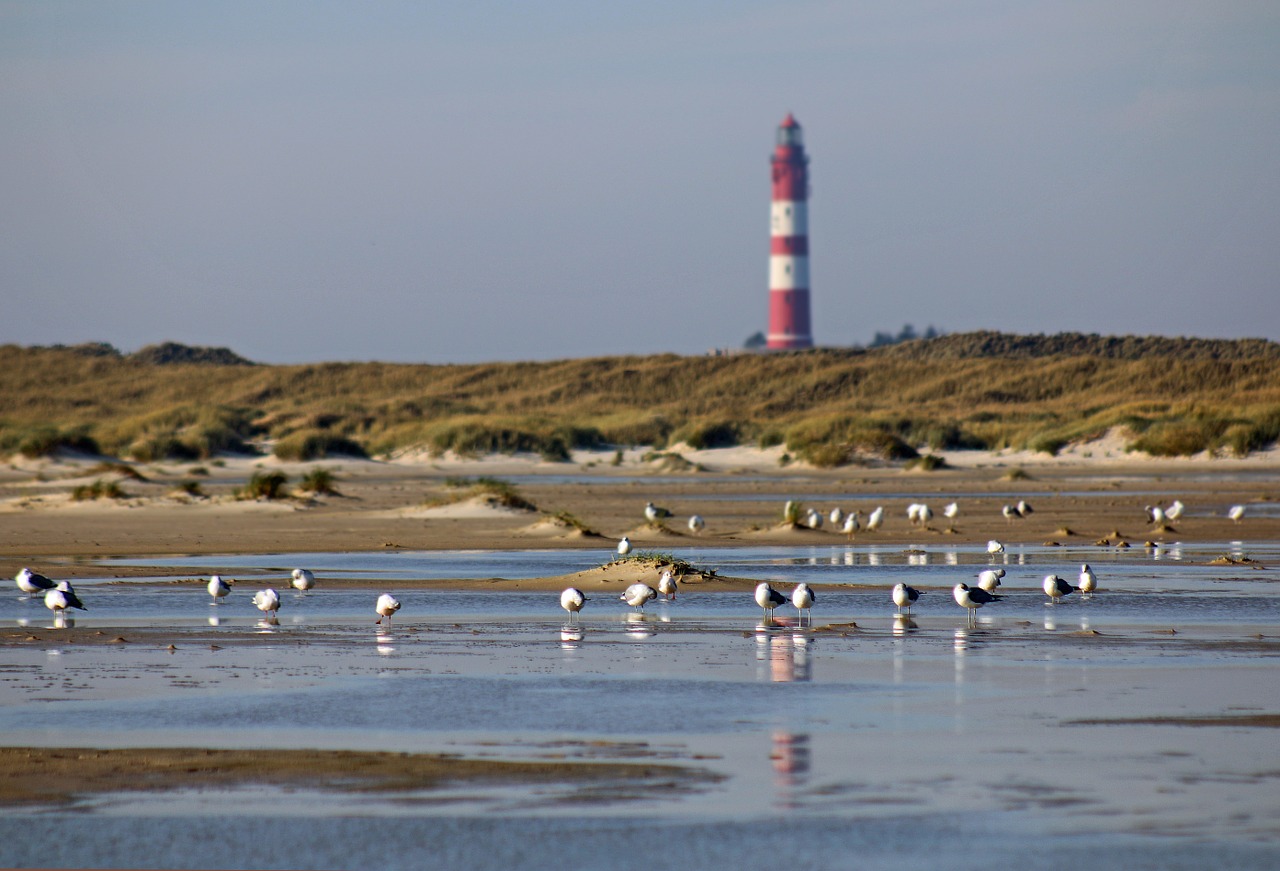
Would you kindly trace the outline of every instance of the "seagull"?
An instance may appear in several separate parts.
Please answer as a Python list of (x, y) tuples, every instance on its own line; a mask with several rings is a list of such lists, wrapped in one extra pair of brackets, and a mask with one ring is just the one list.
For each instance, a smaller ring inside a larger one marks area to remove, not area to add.
[(766, 618), (771, 618), (776, 607), (785, 604), (786, 598), (780, 593), (772, 588), (768, 582), (762, 582), (756, 587), (754, 595), (755, 601), (766, 613)]
[(275, 589), (267, 588), (256, 593), (252, 601), (255, 607), (262, 611), (268, 620), (273, 619), (280, 606), (280, 599)]
[(1163, 525), (1166, 517), (1163, 507), (1157, 506), (1152, 506), (1148, 505), (1146, 508), (1149, 523), (1158, 526)]
[(1185, 505), (1179, 500), (1175, 500), (1165, 511), (1166, 518), (1171, 521), (1178, 521), (1181, 517), (1185, 510)]
[(842, 529), (843, 532), (851, 537), (860, 529), (859, 511), (855, 511), (846, 516)]
[(45, 606), (54, 613), (55, 624), (64, 618), (66, 609), (73, 608), (87, 611), (87, 609), (79, 599), (68, 582), (62, 581), (57, 584), (55, 588), (46, 591), (44, 599)]
[(688, 525), (689, 529), (695, 534), (701, 533), (705, 527), (705, 521), (701, 516), (695, 514), (689, 518)]
[(1002, 508), (1002, 514), (1006, 520), (1011, 522), (1014, 519), (1020, 516), (1014, 506), (1006, 504)]
[(678, 589), (677, 583), (670, 569), (665, 569), (661, 574), (658, 583), (658, 592), (665, 596), (668, 601), (673, 600), (676, 596)]
[(388, 627), (392, 626), (392, 615), (400, 609), (401, 605), (394, 597), (389, 594), (381, 594), (376, 603), (375, 610), (380, 616), (374, 625), (381, 625), (384, 618)]
[(953, 589), (953, 596), (958, 605), (968, 610), (971, 620), (976, 622), (976, 610), (984, 605), (1001, 599), (1003, 597), (986, 592), (981, 589), (971, 589), (967, 584), (959, 583)]
[(829, 519), (833, 527), (838, 527), (844, 521), (844, 513), (842, 509), (838, 507), (834, 507), (829, 514)]
[(978, 588), (988, 593), (993, 593), (1001, 584), (1001, 580), (1006, 574), (1005, 569), (999, 568), (994, 570), (990, 569), (979, 572), (977, 579)]
[(986, 549), (989, 555), (996, 555), (1005, 553), (1005, 546), (997, 540), (993, 539), (987, 542)]
[(628, 537), (624, 536), (619, 542), (616, 549), (618, 555), (624, 557), (631, 552), (632, 546)]
[(634, 583), (627, 588), (619, 598), (629, 605), (643, 611), (644, 605), (649, 601), (657, 598), (658, 592), (652, 587), (643, 583)]
[(1089, 598), (1096, 588), (1096, 575), (1087, 563), (1081, 565), (1081, 571), (1078, 579), (1079, 583), (1078, 589), (1084, 598)]
[(811, 529), (817, 530), (821, 528), (823, 524), (823, 518), (820, 512), (815, 509), (809, 509), (806, 519), (806, 525)]
[(954, 528), (954, 520), (958, 517), (959, 511), (958, 503), (953, 501), (945, 506), (943, 510), (943, 515), (948, 521), (949, 527)]
[(797, 609), (800, 625), (803, 625), (804, 619), (804, 612), (808, 610), (810, 624), (812, 624), (812, 607), (816, 600), (816, 596), (810, 587), (806, 583), (801, 583), (794, 588), (791, 599), (793, 606)]
[(877, 531), (882, 525), (884, 517), (884, 511), (883, 507), (878, 507), (869, 514), (866, 526), (867, 531)]
[(1073, 592), (1079, 591), (1078, 587), (1070, 585), (1067, 581), (1055, 575), (1051, 574), (1044, 577), (1043, 588), (1046, 594), (1050, 597), (1051, 601), (1055, 603), (1059, 602), (1061, 598)]
[(904, 583), (898, 583), (892, 589), (891, 596), (900, 613), (904, 607), (909, 614), (912, 607), (921, 594), (918, 590)]
[(918, 503), (910, 503), (906, 509), (906, 514), (908, 519), (913, 525), (917, 523), (919, 519), (919, 515), (922, 505)]
[(225, 580), (216, 574), (211, 576), (207, 586), (207, 589), (215, 604), (219, 598), (228, 596), (231, 591), (231, 586), (235, 580)]
[(926, 504), (920, 504), (917, 515), (920, 525), (927, 528), (929, 521), (933, 518), (933, 513), (930, 507)]
[(652, 523), (673, 515), (668, 509), (657, 506), (651, 501), (646, 504), (645, 511), (645, 516), (648, 521)]
[(572, 587), (564, 589), (560, 597), (560, 606), (570, 614), (570, 622), (574, 622), (576, 616), (581, 610), (587, 600), (583, 592), (579, 589)]
[(15, 576), (15, 582), (21, 591), (28, 594), (33, 594), (55, 589), (57, 585), (50, 579), (25, 567)]
[(307, 591), (311, 589), (315, 586), (315, 581), (313, 573), (306, 569), (294, 569), (292, 572), (292, 586), (299, 591)]
[(1025, 501), (1020, 500), (1014, 508), (1019, 516), (1024, 518), (1034, 512), (1033, 507)]
[(1235, 505), (1230, 507), (1227, 513), (1228, 518), (1237, 523), (1242, 519), (1245, 513), (1245, 509), (1244, 505)]

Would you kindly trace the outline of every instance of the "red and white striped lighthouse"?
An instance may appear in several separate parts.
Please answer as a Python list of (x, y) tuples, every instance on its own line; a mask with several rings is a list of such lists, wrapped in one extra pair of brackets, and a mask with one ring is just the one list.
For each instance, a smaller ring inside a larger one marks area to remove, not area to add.
[(810, 319), (807, 216), (808, 177), (807, 172), (808, 158), (805, 153), (800, 126), (789, 112), (778, 128), (776, 146), (772, 159), (771, 255), (770, 260), (770, 312), (767, 349), (803, 349), (813, 347)]

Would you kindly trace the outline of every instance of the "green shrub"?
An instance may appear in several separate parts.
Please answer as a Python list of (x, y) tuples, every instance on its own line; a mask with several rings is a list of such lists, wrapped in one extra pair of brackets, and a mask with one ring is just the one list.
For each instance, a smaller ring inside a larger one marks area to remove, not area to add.
[(314, 468), (304, 474), (299, 484), (299, 489), (308, 492), (318, 495), (341, 495), (336, 487), (336, 477), (331, 470), (320, 468)]
[(177, 491), (184, 494), (195, 497), (200, 497), (205, 495), (202, 489), (200, 482), (193, 480), (185, 480), (178, 483), (177, 487)]
[(932, 471), (945, 468), (947, 464), (943, 458), (932, 454), (925, 454), (907, 461), (904, 467), (909, 470)]
[(304, 462), (323, 458), (334, 454), (362, 458), (367, 457), (365, 449), (358, 443), (346, 437), (319, 430), (304, 430), (293, 433), (279, 440), (274, 447), (273, 452), (278, 459), (285, 461)]
[(95, 480), (92, 484), (80, 485), (74, 488), (71, 495), (74, 501), (85, 501), (103, 498), (120, 499), (127, 498), (127, 494), (122, 489), (117, 482), (100, 479)]
[(253, 473), (246, 485), (236, 490), (236, 498), (242, 500), (266, 499), (271, 500), (287, 498), (289, 494), (287, 487), (288, 477), (285, 473), (278, 471), (268, 473), (258, 472)]

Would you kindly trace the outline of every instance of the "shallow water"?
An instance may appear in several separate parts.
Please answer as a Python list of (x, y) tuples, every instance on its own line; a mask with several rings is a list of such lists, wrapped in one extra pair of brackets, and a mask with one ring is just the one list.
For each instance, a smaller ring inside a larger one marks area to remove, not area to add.
[[(1273, 729), (1230, 725), (1192, 728), (1178, 718), (1275, 712), (1280, 693), (1280, 615), (1273, 571), (1202, 564), (1224, 548), (1183, 545), (1163, 551), (1031, 548), (1005, 555), (1007, 598), (984, 609), (972, 628), (947, 589), (991, 562), (978, 548), (931, 549), (923, 555), (861, 547), (708, 549), (677, 554), (730, 575), (819, 584), (813, 629), (797, 626), (793, 608), (768, 625), (747, 593), (686, 594), (636, 615), (610, 595), (596, 595), (575, 627), (548, 593), (394, 589), (395, 579), (546, 576), (598, 565), (606, 557), (588, 552), (256, 555), (187, 560), (192, 571), (280, 571), (302, 564), (316, 571), (320, 586), (307, 594), (284, 592), (279, 626), (264, 625), (248, 601), (260, 578), (214, 606), (201, 588), (140, 582), (81, 584), (89, 612), (76, 616), (79, 629), (163, 632), (158, 643), (6, 648), (0, 670), (0, 733), (9, 744), (351, 748), (455, 753), (502, 758), (650, 759), (708, 768), (729, 777), (721, 784), (661, 800), (573, 802), (554, 789), (514, 786), (415, 796), (343, 795), (260, 788), (96, 796), (72, 809), (12, 811), (0, 824), (0, 864), (159, 867), (528, 867), (647, 868), (678, 860), (692, 866), (833, 868), (850, 866), (947, 867), (1271, 868), (1280, 860), (1280, 766)], [(325, 577), (368, 577), (384, 577), (404, 606), (391, 629), (373, 626), (372, 591), (325, 587)], [(1038, 582), (1049, 571), (1073, 579), (1086, 558), (1099, 574), (1100, 594), (1048, 606)], [(49, 627), (42, 602), (0, 595), (0, 626)], [(927, 589), (912, 619), (895, 619), (886, 589), (901, 579)], [(1280, 548), (1243, 542), (1233, 547), (1264, 564), (1280, 562)], [(831, 582), (870, 585), (871, 589), (822, 588)], [(1163, 725), (1123, 722), (1131, 718), (1163, 718)]]

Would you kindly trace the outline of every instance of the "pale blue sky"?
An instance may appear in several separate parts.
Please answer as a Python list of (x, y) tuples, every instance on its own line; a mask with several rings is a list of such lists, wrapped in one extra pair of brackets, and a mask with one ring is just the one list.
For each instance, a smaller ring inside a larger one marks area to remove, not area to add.
[(769, 156), (776, 124), (791, 110), (802, 124), (811, 156), (810, 246), (815, 340), (828, 346), (861, 343), (910, 321), (918, 327), (1280, 338), (1280, 5), (1271, 0), (1126, 0), (1122, 2), (757, 2), (328, 3), (0, 2), (0, 342), (42, 344), (105, 340), (127, 351), (160, 340), (227, 346), (262, 362), (365, 360), (460, 362), (663, 352), (691, 353), (736, 345), (767, 324)]

